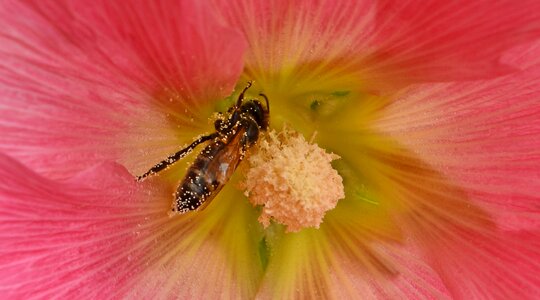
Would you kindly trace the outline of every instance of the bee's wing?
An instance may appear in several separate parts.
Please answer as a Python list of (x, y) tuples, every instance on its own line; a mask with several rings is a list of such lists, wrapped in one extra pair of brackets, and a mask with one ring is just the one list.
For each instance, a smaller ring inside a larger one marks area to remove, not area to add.
[(244, 148), (241, 142), (241, 140), (245, 130), (243, 128), (239, 128), (236, 134), (229, 139), (225, 147), (222, 148), (213, 158), (208, 167), (207, 172), (209, 177), (213, 177), (215, 183), (212, 187), (213, 189), (210, 196), (206, 198), (205, 202), (201, 205), (200, 209), (204, 209), (219, 192), (232, 176), (237, 168), (241, 160), (242, 160)]
[(244, 147), (240, 141), (243, 135), (245, 130), (243, 128), (239, 128), (236, 134), (232, 136), (225, 147), (218, 153), (214, 157), (208, 168), (208, 173), (214, 173), (217, 181), (223, 185), (227, 183), (239, 164), (242, 159), (243, 155)]
[(213, 144), (209, 144), (198, 156), (175, 193), (176, 198), (173, 204), (173, 212), (178, 213), (184, 213), (193, 210), (202, 210), (208, 205), (219, 192), (223, 186), (227, 183), (242, 159), (243, 155), (243, 150), (242, 139), (245, 132), (244, 128), (238, 127), (236, 132)]

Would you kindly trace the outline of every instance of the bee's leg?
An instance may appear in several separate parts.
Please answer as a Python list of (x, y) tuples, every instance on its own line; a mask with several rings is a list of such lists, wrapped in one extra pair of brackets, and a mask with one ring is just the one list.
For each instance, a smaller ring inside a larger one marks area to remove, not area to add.
[(191, 152), (196, 146), (206, 141), (216, 138), (220, 134), (214, 133), (209, 135), (203, 136), (199, 138), (185, 148), (168, 157), (164, 160), (160, 162), (153, 167), (142, 175), (136, 177), (136, 181), (140, 181), (144, 179), (148, 176), (156, 173), (166, 168), (177, 161), (181, 159)]
[(236, 104), (236, 108), (238, 108), (240, 107), (242, 102), (244, 98), (245, 92), (251, 87), (253, 82), (249, 80), (247, 85), (240, 94), (239, 96)]
[(229, 124), (228, 119), (226, 122), (223, 114), (219, 112), (218, 114), (218, 118), (215, 120), (214, 125), (216, 131), (222, 133), (226, 132), (226, 131), (230, 125)]
[(214, 122), (214, 126), (217, 132), (223, 135), (225, 135), (229, 134), (232, 129), (239, 124), (240, 114), (237, 110), (230, 115), (228, 119), (218, 119)]

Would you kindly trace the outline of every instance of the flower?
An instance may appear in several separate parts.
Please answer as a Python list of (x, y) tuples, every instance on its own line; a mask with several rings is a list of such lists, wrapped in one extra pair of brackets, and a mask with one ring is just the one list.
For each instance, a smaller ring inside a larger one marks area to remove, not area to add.
[[(0, 98), (2, 111), (0, 149), (0, 292), (7, 298), (383, 298), (489, 298), (512, 299), (535, 298), (540, 293), (538, 220), (539, 216), (540, 170), (540, 4), (535, 1), (373, 1), (156, 1), (124, 3), (98, 0), (91, 5), (74, 1), (29, 1), (3, 1), (0, 11)], [(191, 156), (139, 185), (133, 178), (202, 134), (213, 131), (208, 121), (214, 111), (224, 111), (249, 79), (255, 82), (251, 95), (263, 91), (271, 101), (271, 128), (287, 125), (309, 138), (316, 130), (316, 145), (341, 157), (332, 164), (344, 181), (345, 198), (326, 214), (319, 229), (309, 228), (286, 234), (282, 225), (273, 223), (266, 230), (257, 220), (259, 213), (235, 185), (245, 172), (245, 163), (205, 210), (169, 218), (171, 196)]]

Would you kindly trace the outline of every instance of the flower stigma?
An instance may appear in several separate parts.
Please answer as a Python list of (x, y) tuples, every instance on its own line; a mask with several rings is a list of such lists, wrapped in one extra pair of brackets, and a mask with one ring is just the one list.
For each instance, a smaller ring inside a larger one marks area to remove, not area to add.
[(286, 232), (298, 232), (304, 228), (311, 227), (319, 228), (326, 212), (336, 207), (338, 200), (343, 199), (345, 195), (342, 178), (330, 163), (340, 157), (336, 154), (328, 153), (316, 144), (305, 140), (303, 136), (292, 129), (284, 128), (279, 134), (274, 130), (269, 131), (260, 141), (248, 159), (250, 167), (246, 174), (245, 187), (245, 194), (253, 205), (259, 205), (263, 207), (258, 220), (265, 228), (269, 226), (271, 218), (276, 222), (287, 226)]

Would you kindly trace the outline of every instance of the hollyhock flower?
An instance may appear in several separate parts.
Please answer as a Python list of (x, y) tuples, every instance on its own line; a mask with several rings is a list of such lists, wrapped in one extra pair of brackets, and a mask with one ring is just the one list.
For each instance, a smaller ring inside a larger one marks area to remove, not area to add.
[[(7, 1), (0, 4), (0, 175), (0, 294), (6, 298), (307, 298), (404, 298), (513, 299), (536, 298), (540, 295), (539, 201), (540, 177), (540, 7), (539, 1), (422, 1), (418, 0), (338, 1), (134, 1), (129, 3), (109, 1)], [(255, 98), (260, 91), (269, 97), (271, 128), (279, 129), (285, 124), (309, 139), (316, 131), (315, 145), (340, 157), (331, 164), (342, 179), (346, 196), (325, 214), (320, 226), (287, 233), (284, 226), (274, 221), (266, 228), (258, 222), (261, 208), (252, 206), (239, 186), (249, 169), (245, 163), (206, 209), (169, 217), (172, 194), (195, 153), (140, 184), (133, 179), (195, 138), (214, 130), (210, 121), (214, 111), (226, 111), (249, 80), (255, 81), (246, 98)]]

